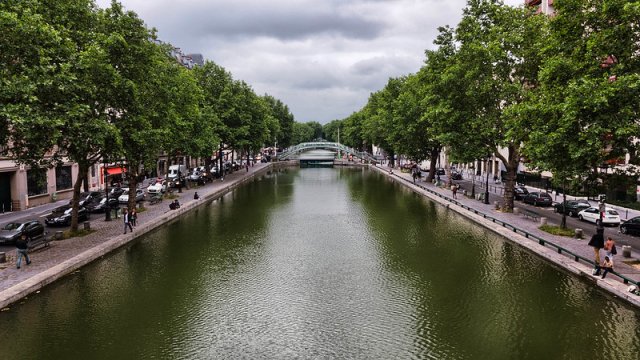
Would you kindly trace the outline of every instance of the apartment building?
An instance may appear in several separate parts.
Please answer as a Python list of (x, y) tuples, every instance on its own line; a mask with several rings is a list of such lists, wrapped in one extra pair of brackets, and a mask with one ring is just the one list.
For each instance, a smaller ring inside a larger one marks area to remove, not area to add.
[(524, 0), (525, 5), (528, 6), (532, 6), (537, 8), (537, 13), (540, 13), (550, 15), (554, 13), (555, 11), (553, 7), (554, 0)]
[[(16, 163), (13, 159), (2, 157), (0, 161), (0, 213), (22, 210), (61, 199), (72, 198), (73, 185), (78, 175), (78, 165), (71, 162), (64, 162), (59, 166), (52, 168), (38, 168)], [(102, 165), (95, 165), (90, 170), (88, 176), (89, 190), (97, 190), (103, 187), (104, 181), (101, 177), (102, 172)]]

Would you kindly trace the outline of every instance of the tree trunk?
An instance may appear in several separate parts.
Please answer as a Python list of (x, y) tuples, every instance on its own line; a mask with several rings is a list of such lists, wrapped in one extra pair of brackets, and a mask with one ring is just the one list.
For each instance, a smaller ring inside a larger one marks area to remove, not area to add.
[(503, 155), (496, 151), (493, 153), (504, 163), (506, 170), (506, 178), (504, 196), (504, 204), (502, 210), (506, 212), (512, 212), (514, 205), (514, 191), (518, 165), (520, 160), (519, 149), (518, 147), (511, 145), (507, 147), (508, 153), (508, 160)]
[(128, 160), (127, 171), (127, 176), (129, 183), (129, 194), (127, 206), (129, 212), (136, 207), (136, 193), (138, 181), (137, 171), (135, 174), (132, 170), (133, 166)]
[(432, 182), (435, 176), (436, 168), (436, 161), (439, 157), (440, 149), (438, 148), (433, 148), (432, 150), (431, 148), (430, 161), (429, 172), (426, 181), (428, 182)]
[(565, 210), (566, 204), (566, 194), (565, 179), (563, 176), (562, 184), (563, 200), (562, 213), (563, 211), (561, 223), (560, 227), (563, 229), (565, 229), (567, 228), (566, 217), (566, 208)]
[(78, 229), (78, 221), (79, 199), (80, 191), (83, 181), (87, 181), (86, 180), (88, 165), (81, 163), (78, 164), (79, 167), (78, 176), (73, 186), (72, 207), (71, 228), (71, 232), (76, 232)]

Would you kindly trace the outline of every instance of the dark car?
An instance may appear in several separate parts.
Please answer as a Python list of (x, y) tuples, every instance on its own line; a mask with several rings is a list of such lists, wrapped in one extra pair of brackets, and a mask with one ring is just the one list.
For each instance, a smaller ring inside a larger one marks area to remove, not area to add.
[(527, 196), (529, 193), (527, 189), (523, 186), (518, 186), (514, 188), (514, 199), (517, 200), (523, 200), (525, 196)]
[(535, 206), (551, 206), (552, 204), (552, 198), (548, 193), (544, 192), (531, 192), (525, 196), (523, 200), (524, 203), (531, 204)]
[(440, 168), (436, 169), (436, 175), (445, 175), (445, 170), (443, 168)]
[(115, 198), (117, 199), (125, 190), (125, 188), (119, 187), (115, 187), (111, 189), (109, 193), (109, 198)]
[[(104, 212), (107, 207), (107, 201), (106, 197), (103, 197), (97, 204), (93, 204), (90, 206), (86, 207), (87, 210), (92, 213), (100, 213)], [(114, 209), (119, 207), (119, 202), (117, 198), (115, 198), (109, 197), (109, 207), (110, 209)]]
[[(72, 207), (68, 205), (65, 205), (54, 209), (51, 214), (47, 215), (45, 218), (45, 224), (49, 226), (67, 226), (71, 224), (72, 211)], [(80, 207), (78, 211), (78, 221), (85, 221), (89, 219), (89, 214), (86, 208)]]
[(572, 217), (576, 217), (580, 211), (581, 211), (592, 206), (585, 200), (567, 200), (563, 202), (554, 205), (554, 212), (560, 213), (564, 213)]
[[(92, 203), (96, 203), (100, 201), (100, 199), (104, 196), (104, 192), (94, 191), (90, 191), (88, 192), (81, 192), (79, 196), (79, 205), (81, 206), (85, 206)], [(68, 204), (72, 206), (72, 203), (73, 199), (70, 199)]]
[(619, 228), (620, 228), (620, 232), (624, 234), (636, 234), (636, 235), (640, 234), (640, 216), (638, 216), (630, 219), (621, 224)]
[(24, 233), (30, 238), (33, 239), (37, 238), (43, 235), (45, 228), (39, 221), (35, 220), (29, 220), (31, 221), (19, 222), (11, 222), (5, 225), (0, 231), (0, 244), (8, 245), (11, 244), (15, 244), (16, 240)]

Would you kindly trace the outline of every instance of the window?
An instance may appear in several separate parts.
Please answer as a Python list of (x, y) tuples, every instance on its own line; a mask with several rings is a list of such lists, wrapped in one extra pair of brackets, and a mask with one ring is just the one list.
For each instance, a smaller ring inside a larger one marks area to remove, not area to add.
[(47, 192), (47, 178), (46, 169), (35, 168), (27, 170), (27, 184), (28, 196), (34, 196), (48, 193)]
[(71, 166), (60, 166), (56, 168), (56, 191), (68, 189), (72, 188), (71, 171)]

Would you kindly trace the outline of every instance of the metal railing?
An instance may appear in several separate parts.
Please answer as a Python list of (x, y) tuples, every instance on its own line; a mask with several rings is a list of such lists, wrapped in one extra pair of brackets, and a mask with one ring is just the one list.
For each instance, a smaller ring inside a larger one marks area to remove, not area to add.
[(350, 147), (348, 147), (342, 144), (333, 142), (306, 142), (293, 146), (289, 148), (285, 151), (277, 155), (277, 160), (288, 160), (293, 156), (305, 150), (314, 149), (329, 149), (338, 150), (356, 157), (369, 162), (378, 162), (372, 155), (367, 152), (362, 152)]
[[(397, 174), (392, 174), (397, 178), (422, 189), (442, 199), (459, 206), (494, 223), (511, 230), (515, 233), (525, 236), (525, 238), (537, 241), (539, 245), (555, 248), (558, 254), (563, 254), (573, 259), (577, 262), (583, 262), (594, 267), (597, 265), (594, 261), (576, 253), (550, 241), (501, 220), (493, 217), (485, 213), (461, 203), (458, 201), (433, 190), (427, 188), (420, 184), (414, 184), (411, 179), (407, 179)], [(621, 278), (624, 284), (633, 284), (637, 286), (640, 285), (640, 282), (631, 279), (615, 271), (610, 271), (609, 273)]]

